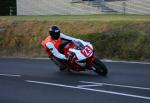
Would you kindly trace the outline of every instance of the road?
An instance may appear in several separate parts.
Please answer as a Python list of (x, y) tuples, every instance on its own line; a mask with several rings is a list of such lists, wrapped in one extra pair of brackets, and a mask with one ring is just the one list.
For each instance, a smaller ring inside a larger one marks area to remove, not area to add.
[(26, 59), (0, 58), (0, 103), (150, 103), (150, 63), (139, 63), (117, 62), (104, 62), (109, 69), (109, 73), (107, 77), (98, 76), (94, 73), (90, 72), (82, 73), (74, 73), (60, 72), (58, 68), (50, 61), (45, 59)]

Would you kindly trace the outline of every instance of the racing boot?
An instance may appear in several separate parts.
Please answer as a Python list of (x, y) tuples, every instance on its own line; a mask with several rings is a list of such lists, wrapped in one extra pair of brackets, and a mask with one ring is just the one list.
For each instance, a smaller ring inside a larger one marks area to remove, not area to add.
[(66, 69), (67, 68), (66, 64), (66, 61), (64, 60), (59, 59), (54, 57), (52, 58), (51, 56), (51, 60), (59, 67), (60, 71), (62, 71)]

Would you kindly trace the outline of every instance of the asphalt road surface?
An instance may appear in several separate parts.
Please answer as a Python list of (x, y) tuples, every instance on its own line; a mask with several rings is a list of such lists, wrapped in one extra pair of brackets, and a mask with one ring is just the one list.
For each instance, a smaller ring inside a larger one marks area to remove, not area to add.
[(58, 68), (50, 61), (45, 59), (46, 60), (38, 59), (16, 59), (0, 58), (0, 103), (150, 103), (150, 63), (138, 63), (116, 62), (104, 62), (109, 69), (109, 73), (107, 77), (99, 76), (92, 72), (80, 73), (76, 73), (60, 72)]

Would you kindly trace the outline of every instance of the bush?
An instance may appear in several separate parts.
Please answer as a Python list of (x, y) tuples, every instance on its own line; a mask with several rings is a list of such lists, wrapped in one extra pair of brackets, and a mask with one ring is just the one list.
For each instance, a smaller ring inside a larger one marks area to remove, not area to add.
[(62, 22), (54, 21), (49, 22), (41, 21), (1, 21), (2, 25), (6, 30), (4, 32), (0, 32), (0, 56), (32, 56), (43, 57), (47, 56), (43, 51), (41, 47), (41, 42), (47, 35), (48, 26), (56, 24), (62, 28), (62, 32), (68, 34), (75, 37), (90, 41), (94, 46), (97, 52), (97, 55), (102, 58), (120, 59), (131, 60), (150, 60), (150, 22), (109, 22), (109, 23), (90, 21), (91, 22), (86, 21), (82, 22), (71, 21), (67, 22), (61, 21)]
[(89, 34), (81, 38), (86, 39), (93, 43), (95, 48), (96, 48), (97, 52), (98, 55), (103, 58), (112, 58), (117, 59), (134, 60), (150, 60), (150, 51), (149, 53), (150, 47), (150, 35), (143, 32), (128, 28), (124, 28), (127, 30), (123, 30), (119, 28), (113, 28), (109, 30), (101, 33), (97, 33)]

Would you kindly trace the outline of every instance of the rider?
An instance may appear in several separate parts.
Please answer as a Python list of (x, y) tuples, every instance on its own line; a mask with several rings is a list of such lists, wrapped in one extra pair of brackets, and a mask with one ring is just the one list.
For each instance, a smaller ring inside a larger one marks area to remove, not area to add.
[[(57, 65), (60, 67), (60, 70), (64, 70), (66, 68), (63, 64), (63, 61), (67, 61), (67, 59), (63, 53), (63, 51), (62, 51), (64, 47), (68, 42), (73, 41), (80, 41), (80, 39), (77, 39), (66, 35), (62, 33), (61, 32), (59, 28), (60, 27), (54, 26), (53, 26), (49, 28), (49, 36), (46, 37), (44, 41), (42, 41), (42, 46), (46, 51), (48, 54), (49, 58), (51, 58), (56, 64)], [(63, 40), (69, 41), (67, 42), (65, 42), (61, 44), (62, 39)]]

